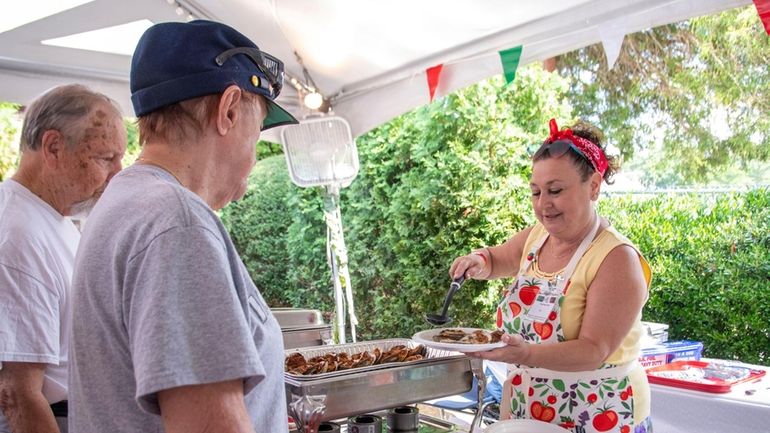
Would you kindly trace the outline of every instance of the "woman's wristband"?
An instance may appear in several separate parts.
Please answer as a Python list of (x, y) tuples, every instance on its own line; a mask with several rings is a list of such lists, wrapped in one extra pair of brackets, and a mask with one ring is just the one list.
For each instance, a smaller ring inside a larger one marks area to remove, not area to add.
[(486, 256), (482, 253), (478, 251), (476, 251), (472, 254), (480, 256), (482, 258), (484, 265), (484, 267), (485, 269), (488, 264), (488, 260)]
[(487, 248), (483, 248), (475, 251), (471, 254), (476, 255), (481, 257), (483, 261), (483, 271), (489, 270), (483, 275), (485, 275), (484, 279), (488, 278), (492, 273), (492, 260), (491, 251)]

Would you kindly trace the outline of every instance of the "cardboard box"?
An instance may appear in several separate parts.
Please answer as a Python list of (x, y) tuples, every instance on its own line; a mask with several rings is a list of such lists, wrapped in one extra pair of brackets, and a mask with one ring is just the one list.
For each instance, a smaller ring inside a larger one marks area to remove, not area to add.
[(667, 364), (675, 360), (700, 360), (703, 348), (702, 342), (687, 340), (681, 340), (679, 341), (671, 341), (643, 348), (639, 360), (640, 364), (645, 368), (655, 367)]

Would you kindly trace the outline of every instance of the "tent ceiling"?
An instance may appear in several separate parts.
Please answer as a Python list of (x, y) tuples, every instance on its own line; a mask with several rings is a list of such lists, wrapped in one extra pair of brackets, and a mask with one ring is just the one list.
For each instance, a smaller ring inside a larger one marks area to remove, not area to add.
[[(288, 75), (307, 83), (309, 77), (325, 97), (329, 98), (335, 113), (348, 119), (356, 136), (404, 112), (429, 102), (424, 70), (441, 63), (444, 67), (437, 94), (445, 94), (502, 72), (497, 51), (520, 45), (524, 45), (521, 64), (541, 60), (600, 41), (599, 30), (603, 25), (623, 26), (627, 33), (748, 4), (751, 0), (542, 0), (535, 2), (500, 0), (473, 1), (447, 0), (280, 0), (177, 0), (176, 4), (171, 0), (94, 0), (0, 33), (0, 100), (27, 103), (47, 88), (67, 82), (82, 82), (108, 94), (120, 102), (127, 114), (132, 114), (128, 84), (130, 56), (41, 44), (42, 41), (144, 20), (159, 22), (185, 19), (176, 14), (177, 3), (197, 17), (224, 21), (252, 38), (262, 49), (285, 60)], [(310, 114), (301, 107), (296, 89), (287, 85), (279, 101), (300, 117)], [(13, 14), (15, 6), (8, 5), (4, 12)], [(136, 40), (121, 42), (130, 47)]]

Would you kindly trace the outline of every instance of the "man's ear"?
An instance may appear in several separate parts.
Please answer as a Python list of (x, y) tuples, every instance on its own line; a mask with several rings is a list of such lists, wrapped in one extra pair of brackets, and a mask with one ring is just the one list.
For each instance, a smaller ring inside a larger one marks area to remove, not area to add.
[(235, 125), (239, 118), (239, 113), (240, 105), (243, 100), (242, 91), (237, 85), (231, 85), (221, 94), (219, 101), (216, 122), (217, 130), (220, 135), (226, 135)]
[(60, 163), (62, 156), (65, 151), (66, 139), (60, 131), (53, 129), (49, 129), (44, 132), (41, 138), (41, 145), (40, 150), (46, 165), (52, 167), (56, 167)]

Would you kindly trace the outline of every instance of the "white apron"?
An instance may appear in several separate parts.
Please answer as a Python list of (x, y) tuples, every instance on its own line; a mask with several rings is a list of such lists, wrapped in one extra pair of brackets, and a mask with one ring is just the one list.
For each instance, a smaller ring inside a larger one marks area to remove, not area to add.
[[(510, 364), (501, 406), (501, 419), (533, 419), (556, 424), (575, 433), (611, 432), (634, 433), (633, 400), (633, 390), (628, 374), (636, 366), (635, 361), (624, 365), (603, 364), (598, 370), (579, 372), (563, 372), (546, 369)], [(497, 309), (497, 327), (509, 334), (519, 334), (530, 344), (552, 344), (565, 340), (561, 324), (560, 308), (569, 287), (569, 281), (579, 261), (598, 232), (600, 218), (597, 214), (593, 229), (577, 249), (564, 271), (549, 280), (525, 276), (547, 238), (547, 234), (537, 241), (527, 256), (527, 261)]]

